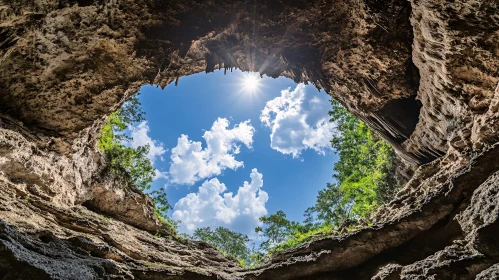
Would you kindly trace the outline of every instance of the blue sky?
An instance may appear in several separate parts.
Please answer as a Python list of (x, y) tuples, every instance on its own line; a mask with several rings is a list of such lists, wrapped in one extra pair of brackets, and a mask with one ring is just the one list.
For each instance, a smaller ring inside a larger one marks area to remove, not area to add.
[(251, 74), (235, 71), (224, 76), (223, 70), (208, 74), (202, 73), (181, 78), (178, 86), (170, 85), (164, 90), (155, 86), (143, 86), (139, 97), (146, 115), (146, 121), (133, 127), (130, 132), (134, 138), (132, 146), (149, 144), (151, 148), (150, 156), (158, 175), (151, 189), (165, 188), (170, 202), (174, 207), (172, 212), (173, 218), (182, 220), (179, 231), (190, 233), (198, 226), (222, 226), (251, 235), (254, 227), (258, 225), (258, 216), (283, 210), (291, 220), (302, 221), (305, 209), (314, 204), (318, 190), (324, 188), (327, 182), (331, 182), (332, 169), (337, 157), (329, 147), (329, 140), (335, 128), (328, 121), (329, 96), (323, 91), (319, 92), (314, 86), (298, 85), (286, 78), (271, 79), (265, 76), (261, 79)]

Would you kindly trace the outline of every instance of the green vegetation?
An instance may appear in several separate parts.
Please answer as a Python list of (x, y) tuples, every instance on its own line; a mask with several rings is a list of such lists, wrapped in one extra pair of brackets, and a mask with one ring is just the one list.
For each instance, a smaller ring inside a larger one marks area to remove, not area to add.
[[(336, 123), (338, 132), (331, 141), (332, 147), (339, 155), (339, 160), (334, 166), (334, 183), (328, 183), (326, 187), (318, 193), (316, 203), (306, 210), (304, 224), (288, 220), (285, 213), (281, 211), (259, 218), (264, 226), (256, 228), (255, 232), (265, 238), (258, 249), (249, 250), (242, 247), (249, 242), (247, 236), (231, 232), (231, 235), (222, 235), (227, 229), (218, 228), (214, 231), (208, 228), (198, 229), (195, 234), (196, 238), (207, 242), (239, 259), (241, 264), (246, 267), (255, 267), (271, 254), (290, 248), (296, 247), (321, 237), (330, 236), (335, 232), (346, 230), (354, 230), (356, 221), (363, 220), (369, 224), (369, 216), (376, 208), (390, 200), (395, 190), (399, 187), (395, 179), (394, 165), (395, 159), (395, 153), (389, 145), (376, 135), (361, 121), (350, 113), (337, 101), (331, 100), (330, 121)], [(236, 253), (234, 251), (234, 247), (238, 248)]]
[(254, 243), (250, 249), (249, 244), (250, 240), (248, 236), (243, 234), (232, 231), (224, 227), (217, 227), (214, 231), (209, 227), (196, 229), (192, 237), (184, 234), (185, 237), (206, 242), (212, 245), (216, 248), (223, 254), (228, 257), (238, 261), (241, 267), (248, 268), (252, 268), (261, 263), (266, 256), (261, 250), (256, 249)]
[(155, 172), (151, 162), (147, 157), (149, 150), (149, 146), (141, 146), (136, 148), (128, 147), (124, 144), (132, 139), (124, 133), (129, 125), (145, 120), (144, 114), (141, 110), (139, 101), (137, 97), (133, 97), (125, 103), (121, 109), (111, 114), (108, 119), (106, 125), (102, 128), (98, 142), (99, 149), (104, 152), (108, 160), (111, 171), (121, 179), (126, 180), (128, 183), (133, 184), (139, 189), (144, 191), (150, 188), (150, 184), (154, 178)]
[(338, 132), (331, 141), (332, 147), (339, 155), (339, 160), (334, 166), (334, 178), (337, 182), (328, 184), (325, 188), (318, 193), (316, 204), (306, 210), (307, 223), (317, 222), (322, 223), (326, 222), (336, 227), (354, 222), (360, 219), (368, 220), (371, 213), (379, 206), (389, 201), (395, 190), (399, 187), (395, 177), (395, 154), (390, 145), (371, 131), (367, 125), (351, 114), (337, 101), (331, 100), (332, 109), (329, 113), (331, 117), (330, 121), (336, 123)]
[(315, 205), (307, 209), (305, 213), (306, 218), (303, 224), (288, 221), (285, 214), (281, 211), (260, 219), (264, 226), (263, 228), (257, 228), (255, 232), (259, 232), (268, 240), (262, 243), (261, 249), (270, 253), (274, 253), (289, 248), (295, 247), (320, 237), (330, 235), (336, 231), (354, 229), (357, 221), (362, 220), (368, 223), (371, 213), (378, 207), (389, 201), (395, 190), (399, 187), (395, 177), (395, 154), (390, 145), (380, 138), (369, 129), (367, 125), (350, 113), (337, 101), (331, 100), (332, 110), (328, 113), (331, 117), (330, 121), (337, 125), (337, 133), (331, 141), (332, 147), (339, 156), (339, 161), (333, 166), (335, 183), (328, 183), (326, 187), (318, 193)]
[(196, 229), (193, 235), (194, 239), (203, 241), (208, 243), (214, 246), (221, 251), (224, 255), (229, 256), (242, 261), (249, 259), (250, 250), (248, 249), (247, 245), (250, 241), (247, 235), (231, 231), (229, 229), (222, 227), (217, 227), (214, 231), (209, 227), (205, 227)]
[[(354, 229), (354, 224), (360, 220), (369, 223), (369, 216), (376, 208), (390, 200), (398, 185), (395, 179), (395, 154), (391, 147), (370, 130), (364, 123), (351, 114), (337, 101), (331, 100), (332, 108), (330, 112), (331, 119), (337, 126), (337, 133), (331, 141), (332, 148), (339, 154), (339, 160), (334, 166), (333, 183), (328, 183), (326, 187), (318, 193), (316, 203), (305, 211), (306, 220), (302, 223), (288, 220), (285, 213), (281, 211), (260, 218), (263, 227), (255, 228), (255, 232), (265, 238), (258, 248), (248, 246), (250, 239), (245, 235), (220, 227), (213, 230), (208, 227), (196, 229), (192, 238), (210, 243), (217, 248), (225, 255), (238, 260), (243, 267), (255, 267), (271, 254), (306, 243), (323, 236), (328, 236), (338, 231)], [(144, 114), (140, 109), (140, 104), (137, 98), (132, 98), (118, 111), (111, 115), (101, 132), (98, 145), (105, 154), (109, 162), (110, 170), (119, 177), (143, 191), (149, 190), (155, 171), (147, 155), (149, 150), (147, 146), (134, 148), (128, 147), (125, 142), (132, 140), (125, 134), (128, 125), (144, 120)], [(150, 193), (156, 208), (154, 213), (162, 223), (173, 230), (178, 226), (168, 215), (168, 211), (172, 209), (165, 192), (156, 190)]]
[(179, 222), (174, 220), (168, 215), (168, 211), (172, 209), (172, 207), (167, 198), (167, 196), (163, 189), (161, 190), (155, 190), (148, 194), (152, 199), (155, 206), (155, 211), (154, 213), (157, 219), (164, 225), (169, 228), (173, 231), (176, 232)]
[[(101, 131), (98, 141), (98, 147), (105, 155), (109, 164), (110, 171), (122, 180), (142, 191), (146, 191), (151, 188), (151, 183), (155, 175), (155, 170), (150, 159), (146, 156), (149, 152), (149, 146), (141, 146), (134, 148), (125, 145), (133, 139), (125, 134), (128, 126), (145, 120), (144, 116), (145, 114), (141, 109), (141, 103), (135, 95), (123, 105), (121, 109), (111, 114)], [(155, 205), (155, 215), (162, 224), (176, 232), (177, 223), (169, 217), (168, 212), (171, 208), (167, 198), (166, 193), (162, 190), (155, 190), (149, 194)]]
[(291, 235), (293, 230), (291, 222), (287, 220), (286, 215), (283, 211), (279, 210), (274, 214), (267, 216), (260, 217), (260, 221), (265, 225), (264, 229), (263, 227), (257, 227), (254, 232), (261, 233), (266, 237), (266, 241), (261, 243), (261, 248), (266, 251), (270, 251), (276, 246), (286, 241), (287, 237)]
[(264, 251), (268, 252), (272, 252), (284, 244), (291, 241), (292, 237), (296, 234), (297, 235), (303, 234), (309, 231), (308, 227), (299, 223), (293, 221), (289, 221), (286, 217), (286, 215), (283, 211), (279, 210), (274, 214), (267, 216), (260, 217), (260, 221), (263, 223), (264, 227), (257, 227), (255, 230), (256, 233), (261, 233), (267, 240), (261, 243), (260, 248)]
[(324, 233), (331, 232), (332, 228), (328, 222), (318, 226), (314, 226), (310, 224), (301, 224), (297, 222), (288, 220), (285, 213), (280, 210), (266, 217), (259, 217), (264, 226), (255, 228), (255, 232), (259, 233), (266, 238), (266, 241), (262, 242), (260, 246), (260, 250), (270, 253), (273, 253), (298, 246), (308, 241), (314, 236)]

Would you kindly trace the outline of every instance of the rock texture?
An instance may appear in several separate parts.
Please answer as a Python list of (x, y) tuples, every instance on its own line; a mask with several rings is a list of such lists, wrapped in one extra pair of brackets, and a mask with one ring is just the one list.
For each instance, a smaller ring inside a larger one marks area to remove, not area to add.
[[(49, 151), (43, 151), (31, 143), (26, 137), (14, 129), (0, 129), (0, 225), (0, 278), (5, 279), (154, 279), (167, 276), (171, 279), (229, 278), (228, 274), (237, 266), (237, 262), (228, 260), (215, 249), (206, 244), (184, 240), (172, 235), (154, 216), (154, 209), (150, 198), (138, 191), (129, 190), (111, 176), (102, 176), (104, 165), (100, 153), (95, 149), (89, 150), (87, 144), (93, 142), (87, 138), (93, 133), (90, 128), (83, 131), (73, 147), (77, 152), (68, 157)], [(163, 272), (162, 276), (157, 276), (158, 272)]]
[[(495, 279), (499, 277), (498, 203), (499, 199), (499, 38), (499, 1), (441, 0), (270, 1), (64, 0), (0, 1), (0, 278), (7, 279), (410, 279)], [(147, 82), (165, 87), (187, 75), (223, 68), (227, 73), (236, 68), (274, 77), (285, 76), (297, 82), (310, 82), (336, 98), (392, 144), (402, 158), (420, 167), (392, 202), (375, 215), (373, 225), (357, 231), (315, 241), (274, 256), (267, 264), (252, 270), (243, 270), (206, 244), (187, 241), (173, 235), (154, 218), (151, 200), (138, 191), (130, 190), (106, 171), (106, 163), (96, 146), (98, 131), (106, 117)]]

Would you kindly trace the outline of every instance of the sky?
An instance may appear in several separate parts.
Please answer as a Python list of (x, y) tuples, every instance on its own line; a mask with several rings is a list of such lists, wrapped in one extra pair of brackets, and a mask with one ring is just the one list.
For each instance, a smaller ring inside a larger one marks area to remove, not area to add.
[(253, 236), (255, 226), (260, 226), (259, 217), (283, 210), (289, 219), (301, 222), (305, 210), (314, 204), (317, 192), (332, 181), (333, 167), (338, 158), (331, 149), (329, 142), (334, 132), (334, 124), (328, 122), (329, 96), (323, 91), (319, 91), (312, 85), (297, 84), (284, 77), (274, 79), (236, 70), (223, 75), (223, 70), (208, 74), (202, 73), (180, 78), (178, 86), (171, 84), (164, 89), (150, 85), (142, 86), (139, 97), (147, 120), (130, 128), (130, 133), (133, 138), (131, 145), (135, 147), (148, 144), (150, 148), (149, 156), (157, 172), (151, 190), (164, 188), (173, 207), (171, 214), (174, 220), (180, 220), (179, 232), (191, 234), (197, 228), (223, 226), (235, 231)]

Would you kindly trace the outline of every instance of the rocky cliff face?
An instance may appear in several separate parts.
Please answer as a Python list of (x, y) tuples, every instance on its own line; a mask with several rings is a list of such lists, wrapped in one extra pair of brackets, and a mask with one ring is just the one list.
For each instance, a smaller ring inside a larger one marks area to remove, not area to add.
[[(498, 231), (499, 145), (499, 2), (454, 0), (372, 1), (210, 1), (48, 0), (20, 1), (0, 1), (0, 277), (7, 279), (353, 279), (494, 279), (498, 277), (499, 247)], [(373, 225), (357, 231), (316, 241), (278, 255), (261, 268), (245, 271), (206, 244), (182, 240), (174, 236), (154, 218), (151, 201), (138, 191), (126, 190), (120, 182), (105, 172), (105, 161), (95, 145), (99, 129), (107, 114), (116, 109), (144, 83), (153, 83), (164, 87), (190, 74), (222, 68), (228, 72), (235, 67), (275, 77), (284, 75), (298, 82), (310, 82), (338, 99), (392, 144), (404, 159), (420, 166), (411, 180), (377, 216)]]

